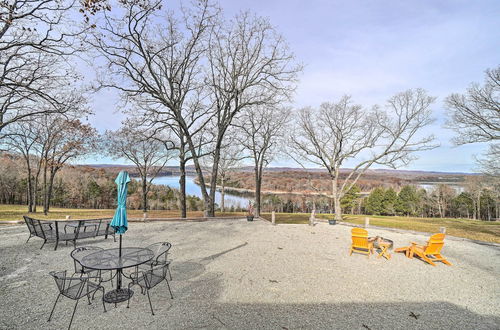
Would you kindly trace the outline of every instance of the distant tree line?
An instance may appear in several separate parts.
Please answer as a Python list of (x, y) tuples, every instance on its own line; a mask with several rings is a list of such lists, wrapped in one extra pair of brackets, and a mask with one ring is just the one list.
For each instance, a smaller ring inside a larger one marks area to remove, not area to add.
[[(344, 195), (340, 202), (345, 214), (395, 216), (465, 218), (490, 221), (500, 218), (500, 194), (496, 185), (489, 184), (481, 177), (468, 179), (461, 191), (445, 184), (439, 184), (431, 189), (418, 188), (414, 185), (404, 185), (398, 191), (391, 187), (378, 187), (373, 189), (368, 196), (361, 196), (359, 187), (355, 186)], [(263, 212), (269, 212), (274, 211), (291, 213), (298, 212), (310, 213), (314, 210), (318, 213), (329, 213), (332, 208), (332, 199), (326, 196), (319, 196), (313, 197), (306, 195), (271, 195), (265, 194), (263, 198), (262, 207)]]
[[(108, 209), (116, 207), (116, 201), (117, 191), (115, 181), (116, 173), (84, 167), (65, 166), (53, 182), (51, 205), (55, 207), (76, 208)], [(20, 158), (5, 154), (0, 157), (0, 204), (10, 204), (27, 205), (30, 199), (33, 205), (44, 205), (43, 185), (37, 184), (31, 188), (37, 192), (35, 201), (28, 196), (28, 181), (26, 175), (26, 166)], [(164, 185), (151, 184), (148, 190), (148, 208), (154, 210), (179, 210), (180, 194), (178, 190)], [(142, 181), (138, 180), (133, 180), (129, 183), (127, 203), (128, 209), (143, 209)], [(193, 211), (202, 210), (203, 204), (200, 198), (187, 194), (187, 209)], [(36, 212), (36, 207), (31, 210)]]
[(490, 189), (484, 188), (477, 191), (472, 190), (459, 192), (447, 185), (441, 184), (429, 191), (410, 185), (405, 186), (398, 192), (391, 188), (385, 189), (381, 187), (374, 189), (367, 198), (365, 198), (362, 204), (362, 208), (365, 214), (374, 215), (399, 215), (403, 216), (465, 218), (483, 220), (490, 220), (499, 218), (500, 207), (498, 194)]

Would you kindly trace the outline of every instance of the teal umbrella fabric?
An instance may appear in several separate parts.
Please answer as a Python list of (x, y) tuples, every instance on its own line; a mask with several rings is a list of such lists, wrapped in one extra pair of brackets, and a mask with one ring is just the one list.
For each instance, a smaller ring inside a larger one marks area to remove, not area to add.
[(127, 190), (128, 183), (131, 181), (129, 175), (126, 171), (121, 171), (118, 175), (115, 181), (118, 187), (117, 204), (117, 208), (110, 226), (114, 228), (116, 233), (122, 235), (127, 231), (128, 227), (126, 208)]

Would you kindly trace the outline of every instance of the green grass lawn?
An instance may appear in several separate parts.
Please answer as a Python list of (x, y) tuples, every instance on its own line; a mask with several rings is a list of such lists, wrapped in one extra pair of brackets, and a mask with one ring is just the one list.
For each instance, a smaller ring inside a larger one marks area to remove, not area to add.
[[(51, 208), (49, 214), (46, 216), (42, 213), (43, 207), (39, 207), (40, 212), (34, 213), (27, 213), (27, 207), (23, 205), (4, 205), (0, 204), (0, 221), (21, 220), (23, 215), (28, 215), (33, 218), (40, 219), (46, 219), (50, 220), (65, 219), (68, 214), (73, 219), (85, 219), (100, 218), (113, 217), (115, 209), (81, 209), (59, 208)], [(148, 218), (175, 218), (180, 217), (180, 211), (176, 210), (153, 210), (148, 212)], [(127, 214), (131, 218), (143, 218), (143, 210), (128, 210)], [(203, 217), (203, 212), (201, 211), (188, 211), (188, 217)], [(244, 215), (242, 212), (236, 213), (224, 213), (218, 212), (217, 216)]]
[[(500, 222), (490, 222), (464, 219), (442, 218), (425, 218), (409, 217), (387, 216), (345, 215), (342, 221), (360, 225), (364, 224), (364, 218), (369, 216), (371, 225), (383, 227), (396, 228), (408, 230), (413, 230), (422, 232), (435, 233), (439, 232), (439, 227), (446, 227), (446, 233), (453, 236), (461, 237), (489, 242), (500, 243)], [(276, 213), (276, 223), (281, 224), (307, 224), (310, 214), (300, 213), (293, 214), (287, 213)], [(333, 218), (332, 214), (317, 214), (316, 218), (324, 219)], [(261, 216), (271, 220), (271, 213), (266, 213)]]
[[(449, 235), (490, 242), (500, 243), (500, 222), (490, 222), (462, 219), (440, 218), (424, 218), (389, 216), (368, 216), (370, 219), (370, 224), (376, 226), (405, 229), (431, 233), (435, 233), (439, 232), (439, 227), (446, 227), (446, 231)], [(32, 217), (39, 219), (65, 219), (68, 214), (73, 219), (87, 219), (105, 217), (112, 217), (114, 213), (114, 209), (79, 209), (51, 208), (50, 213), (46, 216), (41, 212), (28, 214)], [(22, 220), (22, 216), (27, 214), (27, 206), (17, 205), (0, 205), (0, 221), (15, 220)], [(302, 213), (276, 213), (276, 222), (279, 224), (307, 224), (310, 214)], [(148, 217), (153, 218), (175, 218), (179, 217), (179, 211), (155, 210), (148, 212)], [(364, 224), (364, 215), (344, 215), (343, 221), (360, 225)], [(137, 217), (142, 217), (143, 213), (141, 210), (128, 210), (128, 216), (132, 218)], [(188, 217), (199, 217), (203, 216), (203, 211), (196, 211), (192, 212), (188, 212)], [(317, 214), (317, 218), (322, 219), (334, 218), (331, 214)], [(227, 213), (217, 213), (218, 216), (245, 215), (241, 212), (237, 213)], [(271, 220), (271, 213), (265, 213), (261, 215), (266, 219)]]

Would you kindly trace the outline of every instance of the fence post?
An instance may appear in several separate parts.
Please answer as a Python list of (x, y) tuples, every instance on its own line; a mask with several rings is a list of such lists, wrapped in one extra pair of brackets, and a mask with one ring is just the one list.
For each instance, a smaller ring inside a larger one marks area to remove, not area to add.
[(272, 225), (276, 225), (275, 220), (275, 211), (272, 211)]
[(309, 224), (310, 226), (314, 226), (315, 222), (315, 210), (313, 210), (309, 219)]
[(364, 222), (364, 227), (367, 228), (369, 227), (369, 218), (367, 217), (365, 217)]
[(149, 213), (145, 212), (143, 214), (143, 219), (141, 220), (146, 221), (147, 217), (148, 219), (148, 214)]
[(70, 220), (71, 218), (71, 216), (70, 215), (66, 215), (66, 220)]
[(440, 233), (441, 233), (445, 234), (446, 232), (446, 227), (440, 227)]

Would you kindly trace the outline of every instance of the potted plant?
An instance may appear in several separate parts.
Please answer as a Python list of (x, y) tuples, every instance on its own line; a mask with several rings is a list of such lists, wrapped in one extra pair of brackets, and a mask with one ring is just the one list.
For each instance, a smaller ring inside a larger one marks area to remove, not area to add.
[(247, 213), (247, 221), (253, 221), (254, 217), (254, 210), (253, 205), (250, 201), (248, 206)]
[(329, 226), (330, 225), (336, 225), (337, 223), (337, 218), (336, 220), (335, 216), (334, 214), (332, 219), (328, 219)]

